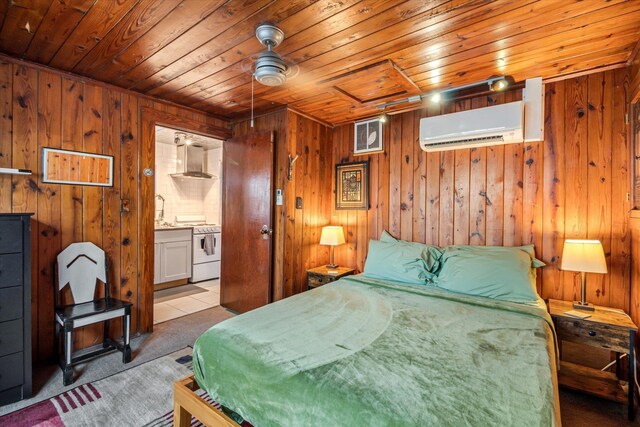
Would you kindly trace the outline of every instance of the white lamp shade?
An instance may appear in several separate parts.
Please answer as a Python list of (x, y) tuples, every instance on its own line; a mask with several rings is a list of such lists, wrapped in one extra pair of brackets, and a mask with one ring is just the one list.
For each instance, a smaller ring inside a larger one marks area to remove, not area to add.
[(563, 270), (596, 273), (607, 273), (607, 268), (604, 251), (600, 240), (565, 240), (560, 268)]
[(345, 243), (345, 240), (342, 226), (325, 226), (322, 230), (320, 241), (320, 245), (326, 245), (335, 246), (340, 245)]

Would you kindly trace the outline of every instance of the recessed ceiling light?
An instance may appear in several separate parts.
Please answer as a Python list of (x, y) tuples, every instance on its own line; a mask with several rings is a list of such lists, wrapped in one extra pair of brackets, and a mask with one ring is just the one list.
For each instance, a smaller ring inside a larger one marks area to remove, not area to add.
[(506, 64), (506, 60), (503, 58), (498, 58), (496, 62), (497, 62), (497, 66), (501, 68), (505, 66)]

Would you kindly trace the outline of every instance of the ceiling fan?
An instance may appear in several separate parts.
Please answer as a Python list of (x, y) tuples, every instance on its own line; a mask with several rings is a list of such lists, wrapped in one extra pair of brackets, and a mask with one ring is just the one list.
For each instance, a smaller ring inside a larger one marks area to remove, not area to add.
[(284, 32), (274, 25), (270, 24), (264, 24), (256, 27), (256, 36), (260, 43), (266, 47), (265, 50), (244, 60), (241, 65), (243, 71), (250, 73), (258, 83), (268, 86), (279, 86), (297, 75), (299, 67), (291, 61), (284, 58), (272, 49), (281, 44), (285, 37)]
[(276, 48), (284, 40), (285, 36), (283, 31), (274, 25), (270, 24), (262, 24), (256, 28), (256, 37), (266, 49), (258, 54), (250, 56), (241, 62), (241, 67), (244, 72), (251, 74), (251, 114), (250, 127), (254, 128), (254, 89), (253, 85), (254, 79), (265, 86), (279, 86), (297, 75), (299, 68), (293, 61), (285, 59), (272, 49)]

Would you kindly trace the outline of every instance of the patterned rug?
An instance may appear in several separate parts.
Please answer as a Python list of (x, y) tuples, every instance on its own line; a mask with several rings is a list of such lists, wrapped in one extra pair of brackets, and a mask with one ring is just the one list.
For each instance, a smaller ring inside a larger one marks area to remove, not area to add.
[[(186, 348), (170, 355), (162, 357), (95, 382), (84, 384), (52, 398), (0, 417), (0, 426), (38, 426), (42, 427), (107, 426), (141, 426), (160, 427), (173, 425), (173, 382), (192, 374), (192, 363), (191, 348)], [(204, 392), (200, 390), (200, 395), (219, 410), (221, 406), (215, 402)], [(203, 425), (193, 417), (191, 425), (195, 427)]]

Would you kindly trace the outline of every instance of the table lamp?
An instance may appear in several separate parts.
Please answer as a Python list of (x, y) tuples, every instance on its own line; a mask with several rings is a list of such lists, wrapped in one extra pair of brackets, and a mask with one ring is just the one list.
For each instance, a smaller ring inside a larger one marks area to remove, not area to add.
[(321, 245), (330, 245), (330, 264), (326, 266), (329, 268), (336, 268), (339, 266), (334, 263), (334, 246), (340, 245), (345, 243), (345, 240), (342, 226), (325, 226), (322, 230), (320, 241)]
[(589, 310), (594, 311), (594, 306), (586, 302), (586, 273), (599, 273), (603, 274), (607, 273), (607, 269), (604, 251), (600, 240), (565, 240), (560, 269), (570, 271), (576, 271), (581, 273), (581, 300), (578, 302), (574, 302), (573, 307), (576, 309)]

